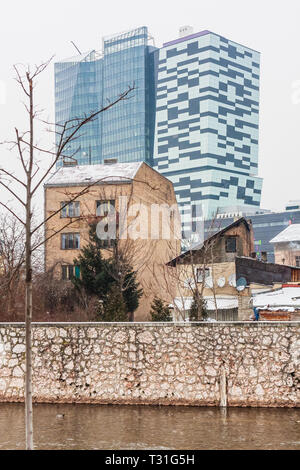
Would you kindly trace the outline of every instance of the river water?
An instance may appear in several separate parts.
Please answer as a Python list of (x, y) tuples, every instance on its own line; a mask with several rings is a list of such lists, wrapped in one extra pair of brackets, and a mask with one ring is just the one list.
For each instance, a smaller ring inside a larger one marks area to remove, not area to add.
[[(137, 449), (281, 449), (300, 449), (300, 409), (250, 409), (232, 408), (225, 410), (217, 408), (182, 407), (118, 406), (93, 405), (38, 404), (34, 406), (34, 443), (36, 449)], [(24, 406), (20, 404), (0, 404), (0, 449), (24, 449)]]

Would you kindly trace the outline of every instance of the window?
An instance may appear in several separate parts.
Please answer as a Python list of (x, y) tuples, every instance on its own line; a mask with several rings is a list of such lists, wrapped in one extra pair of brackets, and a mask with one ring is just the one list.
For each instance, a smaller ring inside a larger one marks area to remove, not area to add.
[(61, 216), (62, 218), (75, 217), (79, 217), (80, 215), (80, 203), (78, 202), (70, 202), (72, 203), (65, 202), (61, 202)]
[(61, 248), (62, 250), (75, 249), (79, 249), (80, 247), (80, 234), (78, 233), (64, 233), (66, 234), (61, 234)]
[(107, 216), (109, 212), (115, 208), (115, 200), (98, 200), (100, 201), (96, 201), (96, 215), (99, 216)]
[(70, 265), (62, 265), (62, 280), (70, 280), (74, 277), (79, 278), (80, 276), (80, 266)]
[(196, 271), (196, 279), (198, 283), (202, 283), (203, 281), (203, 273), (204, 275), (204, 280), (207, 280), (211, 275), (210, 268), (205, 268), (204, 272), (203, 269), (204, 268), (197, 268)]
[(233, 236), (228, 236), (230, 237), (226, 237), (225, 244), (226, 252), (229, 253), (236, 253), (237, 249), (237, 238)]
[(296, 256), (295, 258), (295, 262), (297, 267), (300, 267), (300, 256)]

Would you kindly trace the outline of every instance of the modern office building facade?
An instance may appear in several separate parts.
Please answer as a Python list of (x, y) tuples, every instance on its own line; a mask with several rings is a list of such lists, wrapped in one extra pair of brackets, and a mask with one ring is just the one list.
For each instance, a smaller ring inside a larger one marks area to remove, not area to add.
[(260, 207), (262, 180), (257, 177), (258, 171), (259, 86), (260, 53), (240, 45), (208, 31), (203, 31), (167, 43), (156, 53), (158, 66), (156, 105), (156, 120), (154, 154), (154, 163), (156, 168), (173, 182), (183, 218), (190, 221), (190, 205), (200, 205), (206, 218), (212, 215), (221, 207), (235, 205), (247, 207)]
[(57, 129), (60, 133), (60, 125), (71, 119), (81, 118), (102, 108), (115, 100), (130, 86), (135, 87), (127, 99), (118, 103), (108, 110), (100, 114), (82, 129), (78, 138), (71, 143), (64, 153), (66, 157), (72, 156), (79, 164), (98, 164), (107, 161), (129, 162), (144, 161), (152, 165), (154, 125), (155, 111), (153, 58), (152, 53), (155, 47), (148, 45), (149, 39), (147, 27), (142, 27), (131, 31), (104, 39), (101, 54), (93, 51), (55, 64), (55, 110)]
[(83, 133), (67, 150), (67, 155), (73, 155), (78, 164), (93, 164), (111, 162), (145, 161), (171, 180), (174, 186), (184, 225), (188, 226), (195, 213), (195, 208), (200, 208), (200, 216), (210, 217), (218, 208), (235, 205), (256, 209), (260, 204), (262, 181), (258, 176), (259, 81), (260, 53), (207, 31), (188, 35), (164, 44), (160, 49), (149, 45), (149, 33), (145, 26), (132, 31), (104, 39), (101, 56), (93, 52), (55, 65), (56, 101), (56, 119), (57, 123), (92, 112), (113, 100), (130, 85), (136, 85), (131, 98), (121, 102), (102, 114), (85, 129)]
[[(56, 142), (58, 143), (64, 124), (72, 119), (81, 118), (99, 109), (102, 100), (101, 89), (99, 89), (99, 84), (102, 73), (102, 62), (97, 53), (93, 51), (87, 54), (83, 54), (55, 64), (55, 111), (56, 129), (57, 133), (56, 138)], [(68, 157), (72, 156), (77, 160), (79, 164), (101, 163), (101, 149), (102, 145), (101, 124), (101, 114), (94, 121), (86, 124), (84, 129), (78, 138), (69, 144), (64, 150), (63, 155)], [(67, 128), (71, 128), (74, 122), (70, 122)], [(61, 166), (62, 161), (58, 162)]]

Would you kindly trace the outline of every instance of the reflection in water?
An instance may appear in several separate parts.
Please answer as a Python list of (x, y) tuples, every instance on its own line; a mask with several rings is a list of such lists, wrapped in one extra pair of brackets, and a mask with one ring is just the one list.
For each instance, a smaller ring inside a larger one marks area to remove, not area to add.
[[(45, 405), (39, 404), (34, 406), (34, 426), (35, 448), (40, 449), (233, 449), (300, 449), (300, 409), (251, 409), (231, 408), (227, 409), (192, 407), (169, 407), (74, 405), (57, 404)], [(24, 408), (22, 404), (0, 404), (0, 449), (24, 449)]]

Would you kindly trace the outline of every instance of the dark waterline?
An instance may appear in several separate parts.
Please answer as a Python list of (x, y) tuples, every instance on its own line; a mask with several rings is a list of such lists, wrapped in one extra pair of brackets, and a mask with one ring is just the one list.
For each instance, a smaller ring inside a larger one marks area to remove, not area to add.
[[(34, 406), (34, 443), (36, 449), (195, 449), (300, 449), (300, 409), (250, 409), (232, 408), (225, 410), (216, 408), (184, 407), (113, 406), (53, 404), (49, 405), (39, 404)], [(0, 449), (24, 449), (24, 406), (20, 404), (0, 404)]]

